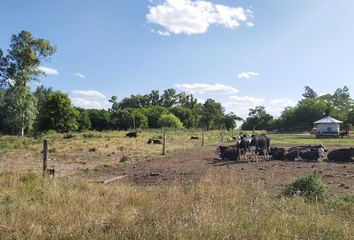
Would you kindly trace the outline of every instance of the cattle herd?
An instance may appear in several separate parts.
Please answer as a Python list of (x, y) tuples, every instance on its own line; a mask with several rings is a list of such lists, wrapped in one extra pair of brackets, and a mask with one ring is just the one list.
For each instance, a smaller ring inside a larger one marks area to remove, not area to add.
[[(229, 160), (233, 161), (244, 160), (248, 162), (254, 161), (258, 162), (259, 158), (267, 160), (273, 159), (274, 160), (301, 161), (318, 161), (324, 158), (325, 154), (328, 150), (322, 144), (314, 145), (301, 145), (287, 149), (280, 147), (271, 147), (270, 143), (272, 139), (264, 134), (261, 135), (243, 135), (232, 138), (237, 143), (229, 146), (220, 146), (216, 149), (222, 160)], [(344, 149), (339, 149), (329, 152), (327, 156), (328, 160), (340, 162), (349, 162), (354, 161), (354, 148), (342, 148)]]
[[(270, 160), (305, 161), (318, 161), (326, 156), (327, 148), (321, 144), (315, 145), (302, 145), (286, 149), (282, 147), (271, 147), (271, 138), (265, 134), (261, 135), (242, 135), (235, 137), (233, 137), (234, 145), (220, 146), (216, 149), (222, 160), (229, 160), (234, 161), (243, 160), (249, 162), (254, 161), (258, 162), (259, 159)], [(350, 162), (354, 161), (354, 148), (343, 148), (341, 149), (333, 150), (327, 154), (327, 159), (331, 161), (344, 162)], [(159, 136), (148, 139), (147, 144), (162, 144), (162, 137)], [(133, 138), (137, 138), (137, 132), (128, 132), (125, 137)], [(199, 140), (199, 137), (195, 136), (191, 136), (190, 140)]]

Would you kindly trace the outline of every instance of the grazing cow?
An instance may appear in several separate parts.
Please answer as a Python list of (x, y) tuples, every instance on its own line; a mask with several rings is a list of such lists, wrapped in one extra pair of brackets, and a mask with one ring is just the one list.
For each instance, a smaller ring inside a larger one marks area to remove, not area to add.
[(354, 148), (347, 148), (343, 149), (338, 149), (333, 151), (328, 154), (328, 160), (332, 161), (343, 162), (350, 162), (354, 161)]
[(194, 140), (199, 140), (199, 137), (195, 136), (191, 136), (191, 138), (189, 139)]
[(344, 132), (340, 132), (340, 136), (341, 138), (348, 137), (349, 137), (349, 131), (342, 131)]
[(269, 159), (270, 147), (270, 138), (264, 134), (259, 136), (253, 135), (251, 136), (251, 140), (249, 146), (250, 146), (251, 154), (252, 152), (255, 156), (257, 163), (258, 161), (258, 156), (260, 152), (262, 153), (265, 158), (265, 159)]
[(159, 139), (149, 139), (147, 143), (150, 144), (162, 144), (162, 141)]
[(126, 134), (126, 137), (135, 138), (137, 138), (137, 132), (130, 132)]

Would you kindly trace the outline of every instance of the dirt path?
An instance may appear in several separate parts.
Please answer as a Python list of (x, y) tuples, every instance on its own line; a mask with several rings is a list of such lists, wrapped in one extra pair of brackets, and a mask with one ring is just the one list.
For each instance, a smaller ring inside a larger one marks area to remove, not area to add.
[[(318, 162), (300, 162), (278, 161), (264, 161), (248, 163), (242, 161), (238, 162), (232, 161), (220, 161), (215, 151), (215, 147), (205, 147), (178, 153), (168, 157), (147, 160), (131, 163), (118, 164), (114, 166), (95, 173), (94, 178), (103, 181), (116, 178), (118, 176), (127, 176), (113, 182), (117, 183), (121, 182), (146, 185), (177, 182), (196, 181), (203, 177), (210, 171), (214, 171), (224, 176), (230, 177), (240, 184), (261, 183), (267, 190), (274, 191), (278, 191), (283, 188), (284, 184), (291, 182), (295, 177), (307, 175), (316, 168), (322, 172), (322, 178), (324, 182), (332, 192), (341, 193), (354, 193), (354, 163), (336, 163), (324, 161)], [(92, 178), (91, 173), (87, 177)]]

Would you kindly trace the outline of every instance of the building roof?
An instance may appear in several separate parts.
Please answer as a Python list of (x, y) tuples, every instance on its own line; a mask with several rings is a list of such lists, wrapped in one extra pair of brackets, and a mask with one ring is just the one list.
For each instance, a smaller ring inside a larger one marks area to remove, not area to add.
[(314, 123), (314, 124), (318, 124), (333, 123), (343, 123), (343, 122), (333, 118), (329, 116), (326, 117), (315, 122)]

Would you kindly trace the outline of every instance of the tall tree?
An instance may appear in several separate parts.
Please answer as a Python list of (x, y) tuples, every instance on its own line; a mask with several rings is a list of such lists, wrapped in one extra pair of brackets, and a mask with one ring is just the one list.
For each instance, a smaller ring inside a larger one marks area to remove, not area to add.
[(311, 87), (307, 86), (305, 86), (305, 91), (303, 95), (302, 96), (306, 99), (313, 99), (317, 98), (318, 95), (317, 94)]
[(28, 131), (32, 130), (33, 125), (36, 114), (36, 99), (33, 95), (30, 90), (27, 86), (19, 86), (8, 89), (5, 96), (4, 105), (4, 122), (7, 129), (14, 133), (20, 133), (21, 136), (24, 136), (26, 130)]
[[(38, 80), (38, 76), (45, 73), (40, 70), (40, 66), (43, 61), (47, 61), (56, 51), (56, 47), (52, 46), (48, 40), (33, 37), (30, 32), (22, 31), (18, 34), (12, 36), (9, 50), (7, 55), (3, 57), (3, 51), (0, 49), (0, 84), (10, 89), (8, 92), (8, 106), (7, 119), (14, 119), (22, 118), (22, 120), (11, 122), (12, 128), (17, 129), (21, 129), (21, 134), (24, 135), (24, 129), (30, 129), (34, 120), (35, 114), (34, 110), (35, 100), (28, 88), (28, 84), (32, 81)], [(12, 96), (9, 94), (15, 94)], [(19, 124), (16, 126), (13, 124)], [(16, 114), (17, 116), (11, 115)]]

